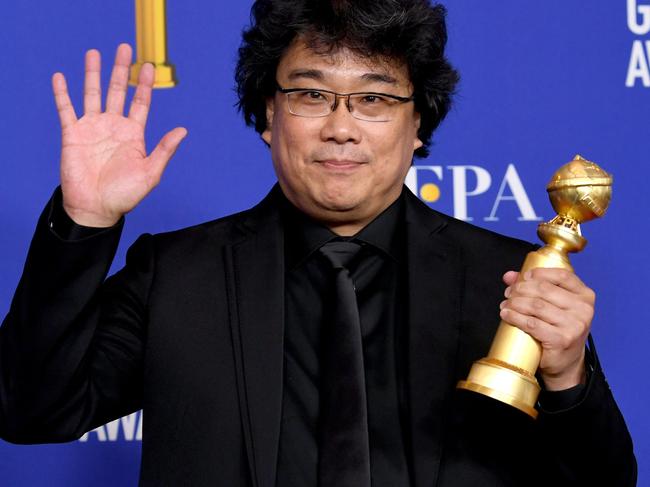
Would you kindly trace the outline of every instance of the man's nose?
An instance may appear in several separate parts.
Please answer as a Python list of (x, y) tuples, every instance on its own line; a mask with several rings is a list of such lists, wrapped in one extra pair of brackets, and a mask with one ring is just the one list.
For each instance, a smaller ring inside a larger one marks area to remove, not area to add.
[(338, 143), (344, 143), (349, 142), (358, 143), (361, 139), (361, 131), (358, 123), (359, 121), (353, 117), (348, 107), (348, 96), (337, 96), (333, 106), (332, 112), (325, 118), (325, 122), (322, 128), (321, 133), (323, 140), (332, 140)]

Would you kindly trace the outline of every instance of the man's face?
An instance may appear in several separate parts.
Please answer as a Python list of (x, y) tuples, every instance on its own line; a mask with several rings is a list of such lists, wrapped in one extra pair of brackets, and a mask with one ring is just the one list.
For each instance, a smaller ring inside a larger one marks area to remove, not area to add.
[[(401, 104), (395, 107), (391, 120), (387, 122), (362, 121), (354, 118), (348, 110), (344, 99), (340, 98), (336, 110), (326, 117), (312, 118), (293, 115), (289, 111), (286, 95), (278, 92), (267, 103), (267, 128), (261, 136), (270, 146), (275, 169), (282, 191), (294, 205), (309, 216), (325, 224), (338, 234), (351, 235), (360, 230), (399, 197), (415, 149), (423, 145), (417, 136), (420, 118), (411, 102)], [(286, 51), (280, 61), (276, 75), (278, 84), (283, 88), (305, 88), (324, 89), (340, 93), (363, 92), (378, 92), (407, 97), (412, 95), (412, 88), (406, 67), (398, 62), (372, 60), (361, 57), (346, 49), (327, 54), (320, 54), (309, 48), (298, 38)]]

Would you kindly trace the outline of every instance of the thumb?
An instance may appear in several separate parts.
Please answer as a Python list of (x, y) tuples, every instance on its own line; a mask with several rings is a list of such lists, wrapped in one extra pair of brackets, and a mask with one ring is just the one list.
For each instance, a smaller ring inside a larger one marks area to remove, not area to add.
[(163, 136), (148, 158), (150, 163), (152, 172), (151, 176), (157, 183), (160, 179), (161, 176), (169, 161), (177, 149), (182, 140), (185, 138), (188, 132), (184, 127), (177, 127)]

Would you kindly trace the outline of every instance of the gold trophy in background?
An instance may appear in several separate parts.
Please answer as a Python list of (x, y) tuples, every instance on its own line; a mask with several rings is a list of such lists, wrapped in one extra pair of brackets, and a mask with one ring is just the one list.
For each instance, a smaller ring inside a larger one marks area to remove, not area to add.
[(166, 10), (165, 0), (136, 0), (135, 4), (136, 20), (136, 62), (131, 66), (129, 84), (133, 86), (137, 85), (137, 81), (140, 70), (144, 63), (152, 63), (155, 68), (155, 79), (153, 88), (167, 88), (175, 86), (177, 82), (174, 66), (168, 62), (167, 53)]
[[(611, 197), (612, 177), (597, 165), (577, 155), (573, 160), (556, 171), (547, 187), (550, 199), (557, 216), (550, 221), (539, 225), (537, 234), (546, 246), (528, 254), (521, 268), (520, 279), (526, 271), (536, 267), (572, 269), (567, 253), (581, 251), (588, 241), (581, 235), (580, 223), (602, 216), (608, 207)], [(481, 359), (474, 363), (466, 380), (458, 382), (457, 387), (483, 394), (515, 407), (536, 419), (538, 413), (535, 407), (540, 390), (535, 374), (541, 359), (541, 345), (532, 337), (513, 325), (501, 320), (487, 357)]]

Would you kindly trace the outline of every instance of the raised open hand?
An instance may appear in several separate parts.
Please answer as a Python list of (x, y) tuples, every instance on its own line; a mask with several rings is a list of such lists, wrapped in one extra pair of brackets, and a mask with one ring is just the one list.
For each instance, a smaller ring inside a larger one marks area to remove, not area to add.
[(87, 51), (85, 60), (84, 115), (78, 119), (69, 97), (65, 77), (60, 73), (55, 73), (52, 78), (53, 91), (62, 129), (61, 180), (64, 207), (69, 216), (78, 224), (95, 227), (106, 227), (115, 224), (121, 217), (132, 209), (157, 185), (168, 162), (187, 132), (184, 128), (177, 127), (166, 134), (147, 157), (144, 138), (144, 131), (151, 100), (154, 71), (153, 65), (145, 64), (141, 69), (137, 87), (127, 116), (123, 115), (132, 50), (128, 44), (121, 44), (117, 50), (106, 101), (105, 112), (101, 110), (100, 55), (96, 50)]

